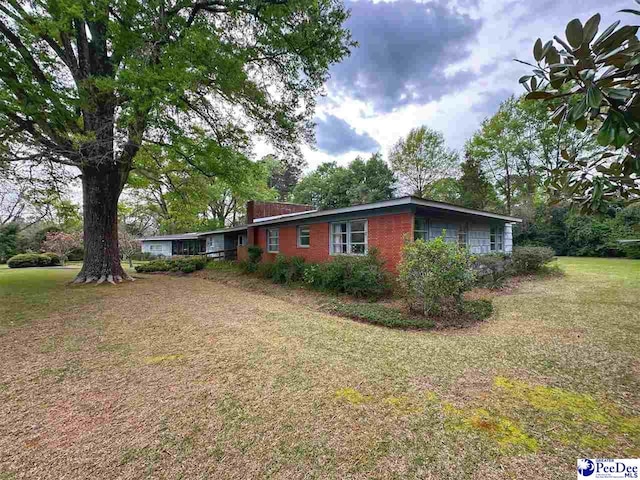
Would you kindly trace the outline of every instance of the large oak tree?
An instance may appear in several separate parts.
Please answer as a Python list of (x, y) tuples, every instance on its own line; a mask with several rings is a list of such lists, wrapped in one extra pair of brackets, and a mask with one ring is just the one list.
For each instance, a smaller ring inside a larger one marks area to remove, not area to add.
[(3, 0), (0, 7), (0, 161), (52, 162), (80, 169), (83, 190), (85, 262), (76, 282), (117, 281), (128, 277), (119, 264), (117, 202), (141, 146), (148, 142), (176, 149), (186, 160), (205, 172), (210, 161), (246, 147), (253, 136), (264, 136), (284, 150), (312, 137), (311, 121), (315, 98), (327, 77), (329, 65), (342, 59), (352, 44), (349, 33), (342, 26), (348, 14), (339, 0)]

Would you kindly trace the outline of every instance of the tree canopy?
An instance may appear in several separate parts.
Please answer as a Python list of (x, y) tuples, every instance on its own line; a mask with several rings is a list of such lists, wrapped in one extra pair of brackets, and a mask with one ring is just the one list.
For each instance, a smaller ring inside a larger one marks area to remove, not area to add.
[(312, 118), (316, 97), (328, 75), (329, 65), (342, 59), (353, 44), (348, 31), (341, 27), (348, 14), (339, 0), (65, 0), (9, 0), (0, 4), (0, 129), (2, 133), (1, 161), (52, 162), (81, 169), (83, 186), (85, 261), (77, 281), (115, 281), (128, 276), (121, 268), (117, 244), (117, 202), (142, 144), (163, 145), (199, 170), (224, 176), (227, 171), (218, 169), (220, 163), (250, 148), (252, 137), (264, 137), (281, 150), (295, 151), (301, 141), (312, 140)]
[(394, 175), (380, 154), (376, 153), (366, 160), (359, 157), (354, 160), (345, 167), (339, 166), (334, 162), (329, 162), (322, 164), (314, 171), (305, 176), (294, 189), (294, 200), (299, 203), (311, 204), (317, 208), (326, 209), (343, 207), (393, 198), (396, 180)]

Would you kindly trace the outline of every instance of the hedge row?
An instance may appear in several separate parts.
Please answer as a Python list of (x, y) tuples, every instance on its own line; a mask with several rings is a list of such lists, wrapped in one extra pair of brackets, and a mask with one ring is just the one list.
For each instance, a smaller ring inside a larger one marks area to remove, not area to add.
[(207, 262), (205, 258), (201, 257), (186, 257), (184, 258), (164, 259), (152, 261), (135, 267), (136, 272), (140, 273), (163, 272), (174, 272), (191, 273), (197, 270), (202, 270), (205, 266)]
[(301, 257), (291, 257), (277, 256), (273, 263), (260, 263), (261, 253), (255, 246), (250, 253), (250, 261), (240, 262), (241, 268), (247, 273), (256, 272), (276, 283), (287, 284), (298, 282), (302, 282), (314, 289), (346, 294), (356, 297), (375, 299), (383, 296), (391, 291), (391, 282), (388, 272), (384, 269), (384, 264), (374, 248), (365, 256), (337, 256), (332, 261), (323, 263), (308, 263)]
[(44, 253), (32, 253), (18, 254), (8, 259), (7, 263), (9, 268), (43, 267), (48, 266), (57, 266), (61, 264), (60, 258), (57, 254), (50, 252)]

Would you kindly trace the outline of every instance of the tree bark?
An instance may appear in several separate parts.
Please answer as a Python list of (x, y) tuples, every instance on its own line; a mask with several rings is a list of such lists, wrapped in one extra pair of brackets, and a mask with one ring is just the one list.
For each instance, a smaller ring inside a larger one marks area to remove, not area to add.
[(122, 267), (120, 261), (118, 237), (117, 205), (126, 175), (116, 164), (107, 165), (103, 164), (97, 167), (83, 167), (82, 172), (84, 231), (84, 260), (83, 267), (73, 283), (109, 282), (117, 283), (125, 279), (132, 280)]

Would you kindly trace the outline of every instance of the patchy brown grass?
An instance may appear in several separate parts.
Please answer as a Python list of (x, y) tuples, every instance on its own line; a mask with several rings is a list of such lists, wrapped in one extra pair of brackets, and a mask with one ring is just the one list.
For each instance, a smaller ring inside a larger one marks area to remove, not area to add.
[(544, 478), (574, 478), (576, 457), (640, 456), (640, 335), (640, 262), (584, 259), (564, 260), (567, 277), (522, 284), (509, 295), (495, 297), (496, 311), (489, 321), (471, 329), (442, 332), (393, 331), (320, 313), (306, 295), (269, 284), (269, 295), (237, 287), (233, 281), (206, 281), (194, 276), (147, 276), (134, 283), (117, 286), (68, 287), (72, 270), (40, 282), (35, 273), (0, 273), (1, 313), (10, 320), (0, 325), (0, 457), (0, 478), (374, 478), (456, 479), (461, 478), (529, 478), (532, 471)]

